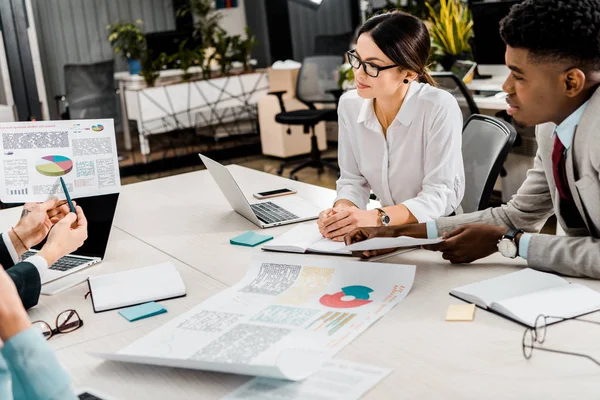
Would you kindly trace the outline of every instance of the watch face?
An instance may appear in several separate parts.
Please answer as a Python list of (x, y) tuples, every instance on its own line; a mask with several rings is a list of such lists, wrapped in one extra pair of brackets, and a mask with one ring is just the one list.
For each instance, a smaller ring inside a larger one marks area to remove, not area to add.
[(382, 223), (387, 226), (390, 222), (390, 217), (386, 215), (382, 217)]
[(498, 249), (501, 254), (506, 257), (511, 258), (516, 258), (517, 254), (517, 250), (518, 250), (516, 245), (512, 240), (504, 238), (498, 242)]

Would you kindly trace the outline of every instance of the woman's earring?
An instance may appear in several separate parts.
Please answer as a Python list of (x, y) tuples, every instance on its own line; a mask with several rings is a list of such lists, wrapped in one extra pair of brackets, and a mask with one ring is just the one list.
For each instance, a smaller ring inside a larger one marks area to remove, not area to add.
[(409, 80), (408, 79), (404, 79), (403, 83), (404, 81), (404, 84), (408, 84), (409, 82)]

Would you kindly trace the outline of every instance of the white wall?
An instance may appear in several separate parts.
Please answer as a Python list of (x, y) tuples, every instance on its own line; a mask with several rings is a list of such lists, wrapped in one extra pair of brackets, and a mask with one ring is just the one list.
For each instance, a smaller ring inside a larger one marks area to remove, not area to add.
[(244, 4), (244, 0), (238, 0), (238, 7), (236, 8), (223, 9), (218, 11), (223, 17), (220, 24), (223, 29), (230, 35), (240, 35), (244, 36), (244, 30), (247, 24), (246, 19)]

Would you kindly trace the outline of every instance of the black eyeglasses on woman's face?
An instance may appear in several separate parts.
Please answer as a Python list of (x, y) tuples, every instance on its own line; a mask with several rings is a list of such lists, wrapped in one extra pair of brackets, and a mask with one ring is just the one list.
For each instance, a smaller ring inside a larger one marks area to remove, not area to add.
[(365, 73), (370, 77), (377, 78), (380, 72), (389, 69), (397, 67), (397, 65), (381, 66), (375, 65), (369, 62), (363, 61), (358, 57), (355, 50), (346, 51), (347, 53), (350, 65), (355, 69), (359, 69), (362, 66)]
[(76, 310), (70, 309), (62, 312), (58, 315), (55, 322), (56, 328), (52, 329), (48, 323), (44, 321), (38, 321), (32, 322), (32, 326), (38, 329), (42, 333), (46, 340), (48, 340), (53, 336), (59, 334), (64, 334), (72, 332), (84, 325)]

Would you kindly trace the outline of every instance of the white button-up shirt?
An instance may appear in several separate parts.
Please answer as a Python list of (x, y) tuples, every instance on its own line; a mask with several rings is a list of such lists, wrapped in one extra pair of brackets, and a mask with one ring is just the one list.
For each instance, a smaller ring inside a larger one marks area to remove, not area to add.
[(371, 189), (384, 207), (401, 204), (405, 205), (420, 223), (451, 214), (459, 205), (464, 194), (464, 171), (462, 155), (462, 113), (455, 98), (450, 93), (426, 84), (412, 82), (400, 110), (384, 135), (373, 108), (373, 100), (360, 98), (356, 91), (350, 91), (341, 97), (338, 110), (339, 119), (338, 159), (341, 175), (337, 183), (338, 200), (343, 199), (349, 200), (360, 208), (365, 210)]

